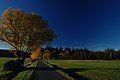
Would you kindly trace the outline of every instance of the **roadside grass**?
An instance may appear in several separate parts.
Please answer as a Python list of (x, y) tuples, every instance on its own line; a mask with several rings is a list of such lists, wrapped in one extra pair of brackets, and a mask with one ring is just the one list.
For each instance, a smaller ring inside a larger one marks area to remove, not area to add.
[[(31, 77), (34, 70), (26, 70), (21, 72), (12, 80), (29, 80)], [(33, 63), (28, 67), (36, 67), (37, 63), (37, 61)]]
[[(71, 71), (72, 73), (77, 74), (80, 76), (83, 76), (88, 79), (93, 80), (120, 80), (120, 75), (119, 77), (120, 73), (120, 61), (118, 60), (109, 61), (108, 59), (108, 61), (102, 60), (49, 60), (48, 62), (52, 64), (54, 64), (66, 70), (69, 70), (69, 72)], [(71, 80), (73, 79), (68, 79)]]
[(0, 57), (0, 69), (3, 67), (4, 63), (5, 63), (10, 60), (15, 60), (17, 58), (4, 58)]
[(2, 75), (11, 73), (13, 71), (6, 71), (2, 70), (3, 66), (7, 61), (11, 60), (15, 60), (17, 58), (1, 58), (0, 56), (0, 76), (2, 76)]
[(76, 80), (70, 76), (62, 71), (58, 69), (57, 69), (49, 64), (48, 62), (50, 61), (47, 60), (43, 60), (44, 63), (50, 67), (54, 69), (59, 73), (65, 77), (69, 80)]
[[(35, 70), (26, 70), (21, 72), (13, 79), (11, 80), (29, 80), (32, 74), (32, 72)], [(11, 74), (13, 72), (11, 71), (6, 71), (2, 70), (4, 63), (5, 63), (10, 60), (16, 60), (16, 58), (0, 58), (0, 76), (3, 76), (4, 78), (3, 79), (8, 79), (6, 78), (5, 78), (6, 76), (6, 74)], [(28, 67), (36, 67), (37, 61), (33, 63)], [(26, 59), (25, 63), (28, 63), (30, 60), (31, 59)], [(5, 76), (4, 76), (4, 75), (5, 75)]]

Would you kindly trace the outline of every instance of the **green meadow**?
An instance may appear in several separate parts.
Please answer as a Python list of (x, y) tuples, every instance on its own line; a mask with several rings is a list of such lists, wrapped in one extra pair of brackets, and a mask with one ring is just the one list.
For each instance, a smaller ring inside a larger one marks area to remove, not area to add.
[[(55, 68), (56, 70), (64, 75), (69, 75), (66, 77), (70, 80), (78, 80), (82, 79), (84, 80), (84, 79), (88, 80), (86, 79), (91, 80), (120, 80), (120, 60), (47, 60), (48, 62), (49, 63), (53, 65), (54, 65), (58, 66)], [(27, 70), (20, 72), (17, 76), (12, 79), (13, 80), (19, 80), (17, 79), (25, 80), (29, 80), (32, 74), (32, 72), (35, 70)], [(5, 62), (9, 60), (15, 60), (15, 58), (0, 58), (0, 76), (10, 73), (12, 72), (10, 71), (3, 71), (2, 68)], [(29, 67), (35, 67), (37, 62), (36, 62), (34, 63)], [(29, 62), (29, 60), (26, 60), (26, 62)]]
[(120, 80), (120, 61), (118, 60), (113, 61), (97, 60), (50, 60), (48, 61), (51, 65), (52, 64), (56, 65), (62, 69), (63, 69), (63, 72), (72, 77), (76, 80), (79, 80), (81, 76), (81, 79), (85, 79), (96, 80)]

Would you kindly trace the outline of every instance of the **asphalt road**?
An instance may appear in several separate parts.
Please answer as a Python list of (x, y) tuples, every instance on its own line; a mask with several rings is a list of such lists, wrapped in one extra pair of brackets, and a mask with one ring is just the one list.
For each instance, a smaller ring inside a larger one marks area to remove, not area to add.
[(37, 69), (34, 71), (30, 80), (69, 80), (67, 79), (63, 76), (57, 72), (53, 69), (49, 67), (49, 66), (45, 64), (41, 61), (39, 61), (37, 65)]

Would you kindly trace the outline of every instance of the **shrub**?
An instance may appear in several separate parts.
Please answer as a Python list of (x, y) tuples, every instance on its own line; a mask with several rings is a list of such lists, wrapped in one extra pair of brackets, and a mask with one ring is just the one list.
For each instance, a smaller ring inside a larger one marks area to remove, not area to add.
[(41, 48), (39, 48), (35, 51), (31, 53), (33, 54), (30, 55), (30, 57), (34, 63), (35, 60), (42, 59), (42, 55)]
[(4, 70), (14, 70), (21, 69), (22, 68), (21, 61), (19, 60), (14, 61), (16, 60), (11, 60), (9, 61), (8, 61), (4, 64), (3, 69)]

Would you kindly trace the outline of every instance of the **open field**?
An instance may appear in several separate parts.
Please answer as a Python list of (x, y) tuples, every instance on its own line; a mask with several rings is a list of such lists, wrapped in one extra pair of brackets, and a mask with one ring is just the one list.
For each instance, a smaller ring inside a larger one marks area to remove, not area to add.
[(64, 72), (70, 76), (71, 76), (75, 79), (79, 80), (80, 77), (84, 78), (83, 79), (98, 80), (120, 80), (120, 62), (119, 60), (113, 61), (97, 60), (49, 60), (49, 63), (54, 64), (56, 65), (62, 69), (63, 69), (63, 73)]

